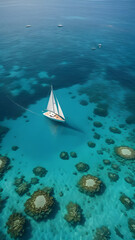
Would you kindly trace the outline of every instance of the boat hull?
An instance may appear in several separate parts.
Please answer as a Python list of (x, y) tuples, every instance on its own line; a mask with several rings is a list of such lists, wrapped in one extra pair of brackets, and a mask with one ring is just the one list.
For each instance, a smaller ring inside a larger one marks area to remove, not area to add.
[(53, 113), (49, 111), (45, 112), (44, 111), (43, 115), (48, 118), (55, 121), (60, 122), (65, 122), (65, 119), (64, 119), (57, 114)]

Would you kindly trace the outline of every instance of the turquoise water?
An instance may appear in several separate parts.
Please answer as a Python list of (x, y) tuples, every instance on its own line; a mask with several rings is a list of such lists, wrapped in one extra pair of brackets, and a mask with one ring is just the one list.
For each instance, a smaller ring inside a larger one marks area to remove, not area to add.
[[(90, 240), (94, 239), (96, 229), (105, 226), (111, 231), (111, 240), (117, 240), (121, 239), (132, 240), (133, 236), (128, 226), (128, 218), (135, 218), (134, 208), (127, 211), (119, 199), (122, 192), (135, 202), (134, 191), (134, 186), (126, 182), (124, 178), (129, 177), (134, 178), (135, 164), (133, 160), (122, 163), (113, 149), (119, 146), (127, 146), (135, 149), (135, 71), (134, 67), (135, 57), (134, 39), (135, 35), (134, 25), (135, 21), (134, 15), (135, 5), (133, 1), (75, 1), (52, 1), (34, 0), (8, 1), (0, 0), (0, 126), (8, 127), (9, 131), (3, 136), (1, 133), (0, 154), (10, 158), (12, 168), (5, 172), (0, 181), (1, 195), (2, 199), (8, 198), (2, 207), (0, 217), (1, 230), (7, 240), (11, 239), (7, 231), (6, 223), (10, 215), (15, 211), (23, 214), (29, 221), (30, 226), (22, 240), (53, 240), (76, 240), (81, 239)], [(29, 197), (26, 193), (22, 197), (16, 193), (14, 184), (15, 178), (24, 175), (26, 181), (30, 182), (34, 176), (33, 169), (38, 166), (45, 167), (48, 171), (44, 178), (37, 177), (40, 183), (30, 186), (29, 195), (38, 189), (45, 187), (54, 187), (54, 196), (59, 206), (54, 216), (38, 223), (24, 212), (24, 204)], [(42, 110), (47, 107), (51, 84), (63, 110), (66, 120), (66, 124), (57, 124), (43, 117)], [(99, 177), (106, 186), (104, 193), (91, 197), (79, 191), (77, 185), (80, 178), (88, 174)], [(83, 211), (84, 222), (73, 228), (63, 217), (67, 213), (66, 206), (70, 201), (79, 204)], [(108, 113), (105, 117), (93, 113), (98, 104), (106, 104)], [(69, 153), (73, 151), (77, 153), (77, 158), (69, 157), (69, 160), (64, 160), (59, 157), (62, 150)], [(78, 172), (75, 165), (80, 162), (86, 163), (91, 167), (87, 172)], [(119, 166), (121, 171), (114, 170), (111, 166), (103, 163), (104, 158)], [(108, 176), (108, 171), (119, 175), (118, 181), (112, 183)], [(120, 129), (120, 134), (114, 133), (109, 130), (110, 126)], [(98, 128), (94, 126), (94, 122), (102, 122), (102, 127)], [(93, 148), (88, 147), (88, 141), (93, 142), (97, 145)], [(114, 139), (114, 144), (107, 144), (106, 139)], [(94, 137), (95, 132), (101, 135), (99, 140)], [(18, 150), (13, 151), (12, 146), (19, 146)], [(86, 105), (81, 104), (82, 99), (86, 101)], [(122, 235), (116, 234), (116, 227)], [(57, 24), (62, 24), (63, 28), (58, 28)], [(32, 27), (26, 28), (29, 23)], [(61, 191), (64, 196), (59, 196)], [(132, 117), (132, 121), (126, 120)], [(98, 44), (102, 44), (100, 49)]]

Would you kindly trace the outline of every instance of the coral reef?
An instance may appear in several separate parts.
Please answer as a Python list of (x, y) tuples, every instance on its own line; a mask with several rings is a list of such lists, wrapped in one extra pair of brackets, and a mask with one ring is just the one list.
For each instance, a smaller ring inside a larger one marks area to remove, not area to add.
[(12, 167), (9, 166), (10, 162), (10, 159), (8, 157), (4, 156), (0, 156), (0, 178), (3, 177), (4, 173)]
[[(84, 87), (81, 87), (78, 92), (79, 92), (80, 95), (85, 94), (88, 96), (90, 102), (98, 103), (103, 102), (101, 103), (106, 102), (110, 102), (112, 97), (111, 95), (112, 95), (110, 90), (110, 86), (108, 86), (108, 83), (104, 83), (100, 81), (96, 82), (94, 80), (94, 83), (92, 83), (88, 86)], [(115, 88), (116, 90), (116, 87)]]
[(124, 194), (123, 193), (120, 197), (120, 200), (122, 204), (127, 208), (125, 209), (132, 209), (133, 208), (133, 204), (134, 204), (132, 200), (127, 196)]
[(47, 170), (45, 168), (38, 166), (34, 168), (33, 171), (33, 172), (36, 176), (43, 177), (47, 174)]
[(39, 183), (39, 179), (35, 177), (36, 178), (31, 178), (31, 184), (35, 184), (34, 185), (38, 183)]
[(134, 237), (135, 237), (135, 219), (129, 218), (128, 221), (128, 226), (130, 230), (131, 234), (132, 232)]
[(43, 190), (36, 190), (29, 199), (25, 202), (24, 207), (25, 205), (25, 210), (26, 214), (27, 214), (32, 217), (36, 220), (41, 220), (49, 217), (50, 214), (53, 210), (55, 202), (55, 199), (47, 192)]
[(15, 151), (19, 149), (19, 147), (17, 146), (12, 146), (12, 150)]
[(103, 162), (105, 165), (110, 165), (111, 163), (111, 161), (107, 159), (104, 159)]
[(31, 186), (31, 184), (24, 180), (24, 176), (19, 177), (21, 178), (15, 178), (14, 184), (16, 187), (15, 191), (17, 192), (19, 196), (22, 196), (29, 191), (29, 189)]
[(112, 139), (110, 138), (108, 139), (109, 138), (105, 139), (105, 142), (109, 145), (114, 144), (116, 142)]
[(51, 187), (44, 187), (42, 190), (50, 195), (52, 195), (54, 193), (54, 189)]
[(132, 178), (128, 176), (124, 178), (126, 182), (132, 185), (134, 185), (135, 184), (135, 180)]
[(104, 125), (100, 122), (97, 121), (93, 123), (94, 126), (98, 128), (102, 127)]
[(102, 107), (103, 106), (99, 107), (101, 106), (98, 107), (94, 109), (94, 114), (102, 117), (106, 117), (108, 114), (108, 113), (107, 109)]
[(70, 152), (70, 156), (73, 158), (77, 158), (77, 156), (76, 152)]
[(116, 226), (115, 229), (116, 235), (123, 239), (124, 239), (124, 236)]
[(135, 159), (135, 150), (134, 149), (127, 146), (122, 146), (118, 147), (114, 147), (116, 148), (114, 149), (116, 154), (121, 157), (128, 160), (133, 159)]
[(60, 192), (59, 195), (61, 198), (63, 196), (63, 192)]
[(108, 172), (108, 177), (109, 177), (111, 181), (116, 182), (119, 178), (120, 177), (116, 174), (111, 172)]
[(2, 126), (0, 126), (0, 143), (9, 130), (9, 128)]
[(6, 201), (8, 198), (9, 197), (2, 198), (0, 193), (0, 213), (2, 211), (5, 206)]
[(116, 164), (112, 163), (111, 167), (115, 170), (117, 171), (121, 171), (120, 167)]
[(23, 176), (19, 178), (15, 178), (14, 184), (17, 188), (24, 180), (24, 176)]
[(109, 229), (105, 226), (103, 226), (101, 227), (96, 229), (96, 234), (95, 232), (94, 240), (109, 240), (111, 237), (111, 233)]
[(117, 129), (119, 128), (114, 127), (110, 127), (109, 130), (114, 133), (119, 134), (121, 133), (121, 130)]
[(96, 144), (90, 141), (89, 140), (88, 145), (90, 148), (94, 148), (96, 145)]
[(25, 181), (20, 184), (18, 186), (15, 190), (18, 194), (20, 196), (22, 196), (29, 191), (30, 186), (32, 186), (27, 182)]
[(89, 165), (85, 163), (81, 162), (79, 162), (79, 163), (75, 165), (76, 169), (80, 172), (85, 172), (89, 170)]
[(25, 231), (26, 224), (26, 220), (24, 216), (20, 213), (13, 213), (9, 218), (6, 224), (6, 225), (8, 229), (9, 230), (7, 230), (11, 237), (12, 238), (18, 239), (16, 238), (21, 237), (22, 237)]
[(68, 202), (70, 203), (66, 206), (67, 210), (68, 213), (64, 216), (65, 220), (72, 225), (75, 226), (78, 224), (81, 224), (82, 218), (82, 211), (81, 207), (77, 204), (72, 202)]
[(80, 104), (84, 106), (88, 105), (88, 102), (86, 100), (82, 100), (81, 99)]
[(64, 160), (68, 160), (69, 158), (69, 157), (68, 153), (63, 151), (63, 152), (60, 153), (60, 158)]
[(102, 192), (104, 185), (100, 179), (96, 177), (89, 174), (87, 175), (82, 176), (77, 185), (80, 191), (84, 193), (85, 193), (90, 196), (94, 196), (96, 194), (100, 194)]
[(95, 132), (93, 137), (98, 140), (100, 139), (100, 134), (99, 134)]

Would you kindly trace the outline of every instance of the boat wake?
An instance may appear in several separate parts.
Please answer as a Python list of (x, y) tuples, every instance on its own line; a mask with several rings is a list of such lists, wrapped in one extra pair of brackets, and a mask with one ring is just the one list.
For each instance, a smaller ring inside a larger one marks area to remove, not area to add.
[(35, 112), (30, 110), (30, 109), (24, 107), (16, 102), (8, 96), (6, 96), (9, 100), (11, 102), (17, 106), (23, 109), (24, 110), (29, 112), (33, 114), (41, 117), (41, 115)]
[[(70, 129), (74, 131), (79, 132), (84, 134), (84, 131), (80, 128), (74, 125), (67, 122), (61, 122), (55, 121), (51, 121), (51, 126), (53, 123), (53, 127), (57, 127), (56, 128), (58, 127)], [(24, 107), (16, 102), (7, 95), (6, 96), (9, 100), (11, 102), (17, 106), (18, 107), (33, 114), (37, 116), (42, 117), (42, 114), (39, 114), (29, 109)]]

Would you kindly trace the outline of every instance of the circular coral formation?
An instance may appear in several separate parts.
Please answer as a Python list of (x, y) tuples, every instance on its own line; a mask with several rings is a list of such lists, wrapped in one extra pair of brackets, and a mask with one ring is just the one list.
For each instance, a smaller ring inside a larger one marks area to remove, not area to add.
[(6, 224), (8, 228), (8, 233), (10, 234), (11, 238), (15, 238), (15, 239), (19, 237), (22, 237), (25, 231), (26, 220), (24, 216), (22, 214), (18, 213), (13, 213), (9, 218)]
[(68, 202), (70, 203), (66, 206), (68, 212), (64, 217), (66, 221), (70, 223), (70, 224), (75, 226), (76, 225), (81, 223), (82, 219), (82, 212), (81, 207), (77, 204), (72, 202)]
[(115, 127), (110, 127), (109, 130), (114, 133), (119, 134), (121, 134), (121, 130)]
[(103, 126), (104, 125), (100, 122), (96, 121), (92, 124), (96, 127), (99, 128)]
[(33, 170), (33, 172), (36, 176), (43, 177), (47, 174), (47, 170), (45, 168), (38, 166), (39, 167), (35, 167)]
[(103, 185), (102, 181), (98, 178), (94, 176), (87, 174), (89, 175), (86, 175), (82, 176), (82, 177), (78, 183), (79, 190), (82, 192), (88, 194), (86, 195), (94, 196), (95, 194), (99, 194), (101, 191)]
[(129, 218), (128, 221), (128, 226), (130, 230), (134, 235), (133, 235), (135, 238), (135, 219)]
[(108, 172), (108, 177), (109, 177), (111, 181), (116, 182), (119, 178), (120, 177), (116, 174), (111, 172)]
[(39, 191), (35, 191), (32, 195), (31, 198), (28, 199), (24, 205), (25, 207), (25, 212), (36, 220), (41, 220), (48, 217), (51, 212), (52, 212), (54, 205), (55, 202), (53, 197), (47, 192), (46, 192), (43, 190), (37, 190)]
[(75, 165), (76, 169), (80, 172), (85, 172), (89, 170), (89, 165), (85, 163), (81, 162), (79, 162), (79, 163)]
[(121, 171), (120, 167), (116, 164), (112, 163), (111, 167), (115, 170), (117, 171)]
[(115, 150), (116, 154), (121, 157), (128, 160), (133, 159), (135, 159), (135, 150), (134, 149), (127, 146), (119, 146), (121, 147), (116, 147)]
[(63, 152), (60, 153), (60, 158), (64, 160), (68, 160), (69, 158), (69, 154), (68, 153), (63, 151)]
[(0, 177), (2, 177), (4, 173), (8, 170), (9, 170), (10, 159), (8, 157), (4, 156), (0, 156)]
[(73, 158), (77, 158), (77, 156), (76, 152), (70, 152), (70, 156)]
[(133, 207), (133, 202), (129, 197), (124, 194), (123, 193), (120, 197), (120, 200), (122, 204), (127, 208), (125, 209), (132, 209)]
[(96, 144), (90, 141), (89, 140), (88, 145), (90, 148), (94, 148), (96, 145)]
[(104, 159), (103, 162), (105, 165), (110, 165), (111, 163), (111, 161), (107, 159)]
[(95, 235), (94, 240), (109, 240), (111, 236), (111, 232), (110, 231), (106, 226), (102, 226), (102, 227), (96, 229), (96, 231)]

